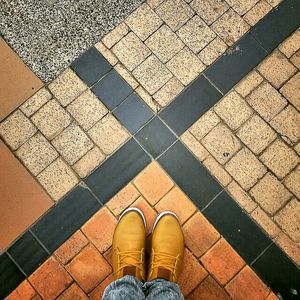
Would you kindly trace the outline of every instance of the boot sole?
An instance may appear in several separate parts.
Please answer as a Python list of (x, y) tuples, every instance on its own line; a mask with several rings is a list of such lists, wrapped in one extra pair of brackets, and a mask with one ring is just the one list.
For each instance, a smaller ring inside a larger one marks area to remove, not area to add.
[(118, 224), (120, 220), (126, 213), (133, 211), (137, 212), (141, 217), (142, 217), (145, 229), (147, 228), (146, 220), (144, 215), (142, 211), (139, 209), (135, 207), (132, 207), (125, 209), (121, 215), (120, 215), (118, 219)]
[(158, 222), (163, 216), (167, 215), (171, 215), (175, 217), (180, 224), (178, 217), (174, 212), (170, 211), (165, 211), (161, 213), (160, 213), (156, 218), (152, 228), (152, 234)]

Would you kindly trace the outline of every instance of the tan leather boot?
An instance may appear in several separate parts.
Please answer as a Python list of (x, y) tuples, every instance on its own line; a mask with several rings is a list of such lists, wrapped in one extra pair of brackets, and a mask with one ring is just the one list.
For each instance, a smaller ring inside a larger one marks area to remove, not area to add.
[(178, 282), (178, 279), (182, 266), (184, 247), (184, 238), (180, 223), (174, 213), (167, 211), (160, 214), (155, 221), (152, 232), (152, 247), (147, 281), (150, 281), (158, 278), (162, 278), (174, 282)]
[(146, 222), (143, 214), (138, 208), (129, 208), (124, 211), (120, 217), (113, 236), (113, 269), (116, 280), (126, 275), (136, 276), (140, 281), (145, 280), (145, 256)]

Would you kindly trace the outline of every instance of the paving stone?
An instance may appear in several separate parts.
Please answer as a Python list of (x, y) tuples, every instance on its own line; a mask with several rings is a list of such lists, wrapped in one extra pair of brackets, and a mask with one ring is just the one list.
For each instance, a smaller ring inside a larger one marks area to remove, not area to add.
[(14, 150), (18, 148), (27, 141), (30, 137), (34, 135), (37, 130), (36, 128), (24, 114), (19, 110), (17, 110), (2, 122), (0, 124), (0, 135), (10, 147)]
[(186, 246), (191, 250), (194, 255), (198, 258), (204, 254), (207, 250), (211, 248), (213, 244), (215, 244), (220, 237), (220, 235), (201, 213), (198, 212), (184, 224), (183, 229), (185, 240)]
[(269, 173), (267, 173), (250, 191), (250, 193), (261, 207), (267, 212), (273, 216), (292, 196), (289, 192), (283, 185), (281, 182), (276, 179), (276, 177)]
[(106, 203), (106, 205), (112, 212), (115, 216), (117, 216), (128, 207), (138, 198), (140, 194), (133, 184), (131, 183), (130, 183), (126, 186), (113, 197), (110, 201)]
[(240, 184), (243, 189), (247, 190), (253, 186), (267, 171), (265, 167), (252, 153), (252, 152), (245, 148), (243, 148), (226, 164), (225, 168), (234, 179)]
[(284, 139), (291, 144), (296, 143), (300, 138), (300, 114), (293, 106), (289, 105), (288, 106), (272, 119), (270, 123), (273, 127), (282, 137)]
[(121, 75), (132, 88), (135, 89), (139, 86), (139, 83), (135, 80), (131, 74), (122, 64), (119, 63), (114, 67), (117, 72)]
[[(177, 216), (181, 224), (185, 223), (187, 219), (191, 217), (194, 212), (196, 211), (196, 207), (195, 206), (192, 202), (178, 187), (175, 187), (169, 191), (155, 206), (155, 208), (159, 213), (165, 211), (170, 210), (174, 212)], [(180, 203), (180, 205), (174, 205), (176, 200), (176, 203)]]
[(239, 270), (241, 270), (245, 263), (242, 259), (222, 237), (206, 254), (204, 254), (200, 259), (205, 268), (223, 285), (227, 283)]
[(71, 122), (71, 118), (67, 112), (62, 108), (56, 100), (52, 99), (47, 103), (38, 111), (32, 116), (31, 120), (45, 136), (49, 140), (51, 140), (67, 127)]
[(228, 300), (230, 299), (223, 288), (210, 276), (207, 276), (199, 286), (193, 291), (191, 300), (203, 299), (218, 300)]
[(164, 25), (161, 27), (147, 39), (145, 43), (158, 58), (164, 63), (168, 61), (177, 53), (184, 47), (184, 44), (177, 36), (167, 25)]
[(243, 97), (245, 97), (250, 94), (250, 92), (256, 88), (263, 80), (262, 76), (257, 72), (254, 70), (253, 70), (244, 78), (236, 85), (234, 89)]
[(278, 178), (281, 179), (288, 174), (290, 170), (294, 168), (299, 162), (299, 158), (294, 151), (290, 148), (283, 142), (278, 139), (273, 143), (269, 146), (260, 157), (261, 161), (272, 171), (273, 171)]
[(105, 252), (112, 245), (112, 241), (114, 230), (116, 226), (117, 222), (114, 216), (110, 213), (108, 209), (104, 207), (91, 218), (84, 224), (81, 229), (83, 232), (101, 253)]
[(218, 37), (216, 37), (213, 41), (208, 44), (198, 55), (199, 59), (207, 66), (211, 65), (215, 60), (225, 52), (228, 46)]
[(68, 127), (59, 135), (52, 141), (52, 143), (58, 151), (71, 166), (77, 161), (93, 147), (93, 143), (80, 127), (73, 123)]
[[(276, 88), (280, 88), (283, 84), (286, 81), (291, 77), (293, 76), (297, 69), (286, 59), (284, 55), (277, 50), (275, 50), (272, 54), (267, 57), (257, 68), (260, 73)], [(280, 70), (280, 72), (277, 71)]]
[(300, 199), (300, 165), (298, 165), (296, 169), (290, 174), (285, 178), (284, 183), (287, 188), (299, 199)]
[(132, 32), (130, 32), (130, 33), (120, 40), (112, 49), (114, 53), (129, 71), (131, 71), (134, 69), (146, 59), (151, 53), (151, 52), (136, 35)]
[(143, 213), (147, 221), (147, 225), (146, 230), (147, 235), (149, 235), (152, 231), (155, 220), (157, 216), (157, 213), (141, 195), (132, 205), (132, 207), (135, 207), (141, 210)]
[(298, 50), (300, 49), (300, 30), (298, 29), (277, 48), (289, 58)]
[(183, 262), (183, 268), (180, 276), (179, 277), (179, 281), (178, 283), (181, 288), (184, 297), (185, 297), (207, 276), (207, 272), (206, 271), (192, 254), (189, 250), (185, 249), (184, 251)]
[(281, 232), (277, 238), (276, 237), (276, 242), (296, 263), (298, 265), (300, 265), (300, 248), (296, 245), (294, 241), (289, 238), (284, 232)]
[(237, 201), (239, 205), (249, 213), (251, 213), (257, 206), (257, 205), (245, 191), (234, 181), (232, 181), (227, 187), (228, 192), (230, 193), (233, 198)]
[(160, 110), (160, 106), (159, 105), (145, 89), (141, 86), (139, 86), (135, 91), (143, 100), (154, 112), (158, 112)]
[(157, 163), (152, 163), (135, 178), (134, 183), (138, 189), (147, 200), (153, 205), (159, 201), (172, 187), (174, 185), (170, 178), (166, 174)]
[(241, 147), (241, 143), (239, 141), (231, 131), (228, 127), (222, 124), (219, 124), (214, 128), (203, 138), (201, 142), (206, 149), (214, 156), (219, 163), (223, 164), (227, 162)]
[(280, 91), (286, 98), (289, 102), (295, 106), (299, 111), (300, 109), (300, 72), (299, 72), (293, 76), (288, 82), (284, 84)]
[(176, 77), (172, 77), (161, 89), (154, 94), (154, 98), (162, 107), (166, 106), (182, 91), (184, 87), (182, 84)]
[(220, 121), (219, 117), (211, 110), (210, 110), (203, 115), (191, 126), (189, 130), (199, 141), (209, 132), (217, 125)]
[(255, 153), (253, 154), (258, 154), (262, 152), (270, 143), (276, 139), (276, 134), (272, 128), (261, 118), (257, 115), (253, 115), (239, 130), (236, 135), (242, 140), (242, 142), (246, 145)]
[(246, 266), (226, 287), (226, 289), (230, 295), (233, 299), (240, 300), (245, 299), (245, 297), (249, 297), (249, 299), (257, 300), (264, 299), (268, 296), (269, 292), (268, 288), (250, 268), (250, 267)]
[(299, 242), (300, 240), (300, 226), (299, 228), (300, 220), (300, 202), (296, 199), (294, 198), (275, 216), (275, 220), (279, 225), (295, 242)]
[(209, 25), (210, 25), (216, 20), (229, 8), (228, 4), (224, 1), (220, 0), (193, 0), (190, 5), (203, 20)]
[(87, 87), (74, 72), (70, 69), (66, 69), (65, 71), (49, 84), (48, 88), (52, 92), (55, 97), (62, 105), (62, 106), (66, 106), (76, 98), (83, 92), (87, 89)]
[(94, 147), (90, 150), (81, 158), (73, 165), (73, 168), (78, 175), (82, 178), (86, 177), (89, 174), (98, 166), (99, 166), (101, 162), (105, 159), (105, 155), (101, 152), (99, 148), (95, 147)]
[(102, 299), (103, 294), (105, 289), (110, 283), (114, 281), (114, 276), (115, 275), (111, 274), (96, 287), (89, 296), (90, 296), (92, 300), (97, 300)]
[(183, 49), (174, 56), (167, 64), (168, 69), (183, 83), (181, 84), (187, 85), (194, 79), (205, 69), (205, 65), (200, 61), (196, 55), (192, 53), (193, 52), (186, 47)]
[(300, 50), (299, 50), (291, 57), (290, 61), (300, 70)]
[(257, 207), (251, 214), (252, 218), (267, 232), (270, 237), (274, 238), (280, 233), (280, 229), (279, 228), (265, 212), (259, 207)]
[(110, 265), (108, 263), (103, 257), (95, 248), (89, 245), (83, 249), (67, 266), (68, 271), (76, 281), (83, 290), (87, 293), (93, 289), (110, 274), (112, 270)]
[(29, 300), (36, 296), (36, 291), (35, 291), (27, 280), (24, 280), (8, 297), (7, 299), (12, 300)]
[(222, 15), (211, 27), (226, 43), (229, 46), (233, 44), (242, 36), (247, 32), (250, 27), (249, 26), (240, 16), (231, 9), (230, 9)]
[(252, 109), (248, 105), (234, 90), (228, 94), (215, 106), (214, 110), (225, 122), (232, 130), (236, 130), (242, 124), (250, 117), (252, 113)]
[(70, 113), (76, 120), (84, 130), (88, 130), (98, 121), (105, 116), (108, 112), (107, 108), (103, 105), (101, 101), (89, 90), (88, 90), (82, 94), (69, 105), (68, 105), (67, 109)]
[(183, 142), (192, 152), (200, 161), (203, 161), (209, 154), (209, 153), (200, 143), (189, 131), (186, 131), (181, 137), (181, 139)]
[(212, 156), (208, 156), (203, 162), (204, 165), (210, 172), (223, 186), (227, 186), (231, 181), (232, 180), (231, 176), (227, 173), (223, 166), (220, 165)]
[(33, 114), (49, 100), (53, 97), (52, 96), (46, 88), (42, 88), (31, 97), (25, 102), (20, 106), (20, 110), (28, 117), (29, 117)]
[(130, 137), (127, 132), (115, 118), (110, 114), (108, 114), (91, 128), (88, 132), (90, 136), (93, 140), (106, 155), (110, 154), (113, 152)]
[(165, 23), (174, 31), (176, 31), (192, 17), (193, 13), (192, 9), (183, 1), (181, 0), (166, 0), (161, 3), (156, 9), (157, 14), (158, 14)]
[(253, 26), (267, 14), (272, 8), (265, 0), (260, 0), (257, 4), (246, 13), (243, 17), (243, 18), (249, 25)]
[(129, 29), (125, 22), (123, 22), (117, 26), (104, 37), (103, 38), (102, 40), (103, 44), (109, 48), (110, 48), (113, 46), (126, 35), (129, 31)]
[(294, 148), (294, 149), (300, 157), (300, 141)]
[(132, 13), (130, 15), (125, 21), (127, 24), (135, 34), (143, 40), (147, 39), (150, 35), (160, 27), (162, 23), (162, 21), (154, 11), (145, 3), (144, 3), (137, 9)]
[(208, 44), (216, 37), (216, 34), (207, 26), (205, 22), (200, 19), (199, 16), (196, 15), (178, 30), (178, 34), (181, 39), (194, 53), (198, 53), (201, 50)]
[(148, 5), (152, 8), (154, 9), (155, 8), (159, 6), (164, 0), (147, 0)]
[(284, 0), (267, 0), (267, 1), (271, 6), (275, 7), (282, 1)]
[(74, 173), (69, 166), (64, 163), (60, 158), (58, 158), (37, 176), (38, 180), (45, 189), (54, 200), (57, 201), (61, 198), (78, 183), (78, 179)]
[(74, 300), (72, 299), (81, 300), (87, 300), (89, 299), (85, 293), (80, 289), (78, 285), (74, 283), (60, 295), (57, 299), (58, 300)]
[(118, 61), (117, 57), (113, 54), (111, 50), (106, 47), (102, 42), (99, 42), (95, 44), (95, 47), (103, 56), (112, 66), (115, 66), (118, 62)]
[(66, 264), (88, 244), (88, 241), (84, 235), (80, 230), (78, 230), (65, 242), (54, 252), (54, 254), (58, 261), (63, 264)]
[(136, 78), (149, 93), (153, 94), (161, 88), (172, 76), (171, 72), (153, 55), (151, 55), (140, 65), (133, 71), (133, 74)]
[(259, 0), (248, 0), (244, 1), (234, 0), (226, 0), (226, 1), (238, 14), (242, 16), (243, 15), (253, 7)]
[(39, 133), (31, 138), (17, 150), (16, 154), (18, 157), (30, 171), (33, 175), (37, 175), (44, 169), (54, 160), (57, 158), (58, 154), (51, 144), (46, 140), (46, 138)]
[(47, 261), (34, 272), (29, 278), (30, 282), (38, 292), (44, 299), (54, 299), (71, 284), (72, 280), (70, 276), (56, 260), (51, 256)]
[(284, 97), (279, 94), (276, 89), (272, 87), (268, 82), (264, 82), (255, 90), (251, 93), (247, 99), (248, 103), (267, 121), (269, 121), (278, 113), (284, 108), (287, 103)]

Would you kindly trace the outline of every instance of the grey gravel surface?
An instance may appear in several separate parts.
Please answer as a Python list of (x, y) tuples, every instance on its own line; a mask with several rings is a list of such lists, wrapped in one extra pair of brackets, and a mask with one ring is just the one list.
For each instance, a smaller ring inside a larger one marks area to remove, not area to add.
[(54, 78), (72, 62), (78, 56), (101, 39), (107, 33), (123, 20), (144, 0), (43, 0), (0, 0), (0, 33), (9, 44), (23, 60), (44, 82), (48, 82)]

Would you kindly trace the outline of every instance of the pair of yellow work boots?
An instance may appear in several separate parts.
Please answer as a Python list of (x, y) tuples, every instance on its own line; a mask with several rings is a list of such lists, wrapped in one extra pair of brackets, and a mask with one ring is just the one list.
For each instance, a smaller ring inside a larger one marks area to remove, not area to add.
[(146, 278), (145, 257), (146, 235), (146, 222), (143, 214), (138, 208), (129, 208), (123, 212), (119, 219), (117, 226), (114, 233), (113, 242), (113, 269), (116, 280), (126, 275), (134, 276), (142, 281), (150, 281), (158, 278), (162, 278), (174, 282), (178, 282), (178, 278), (182, 267), (182, 263), (184, 247), (184, 239), (181, 227), (175, 214), (168, 211), (159, 214), (155, 221), (152, 231), (151, 250), (148, 273)]

